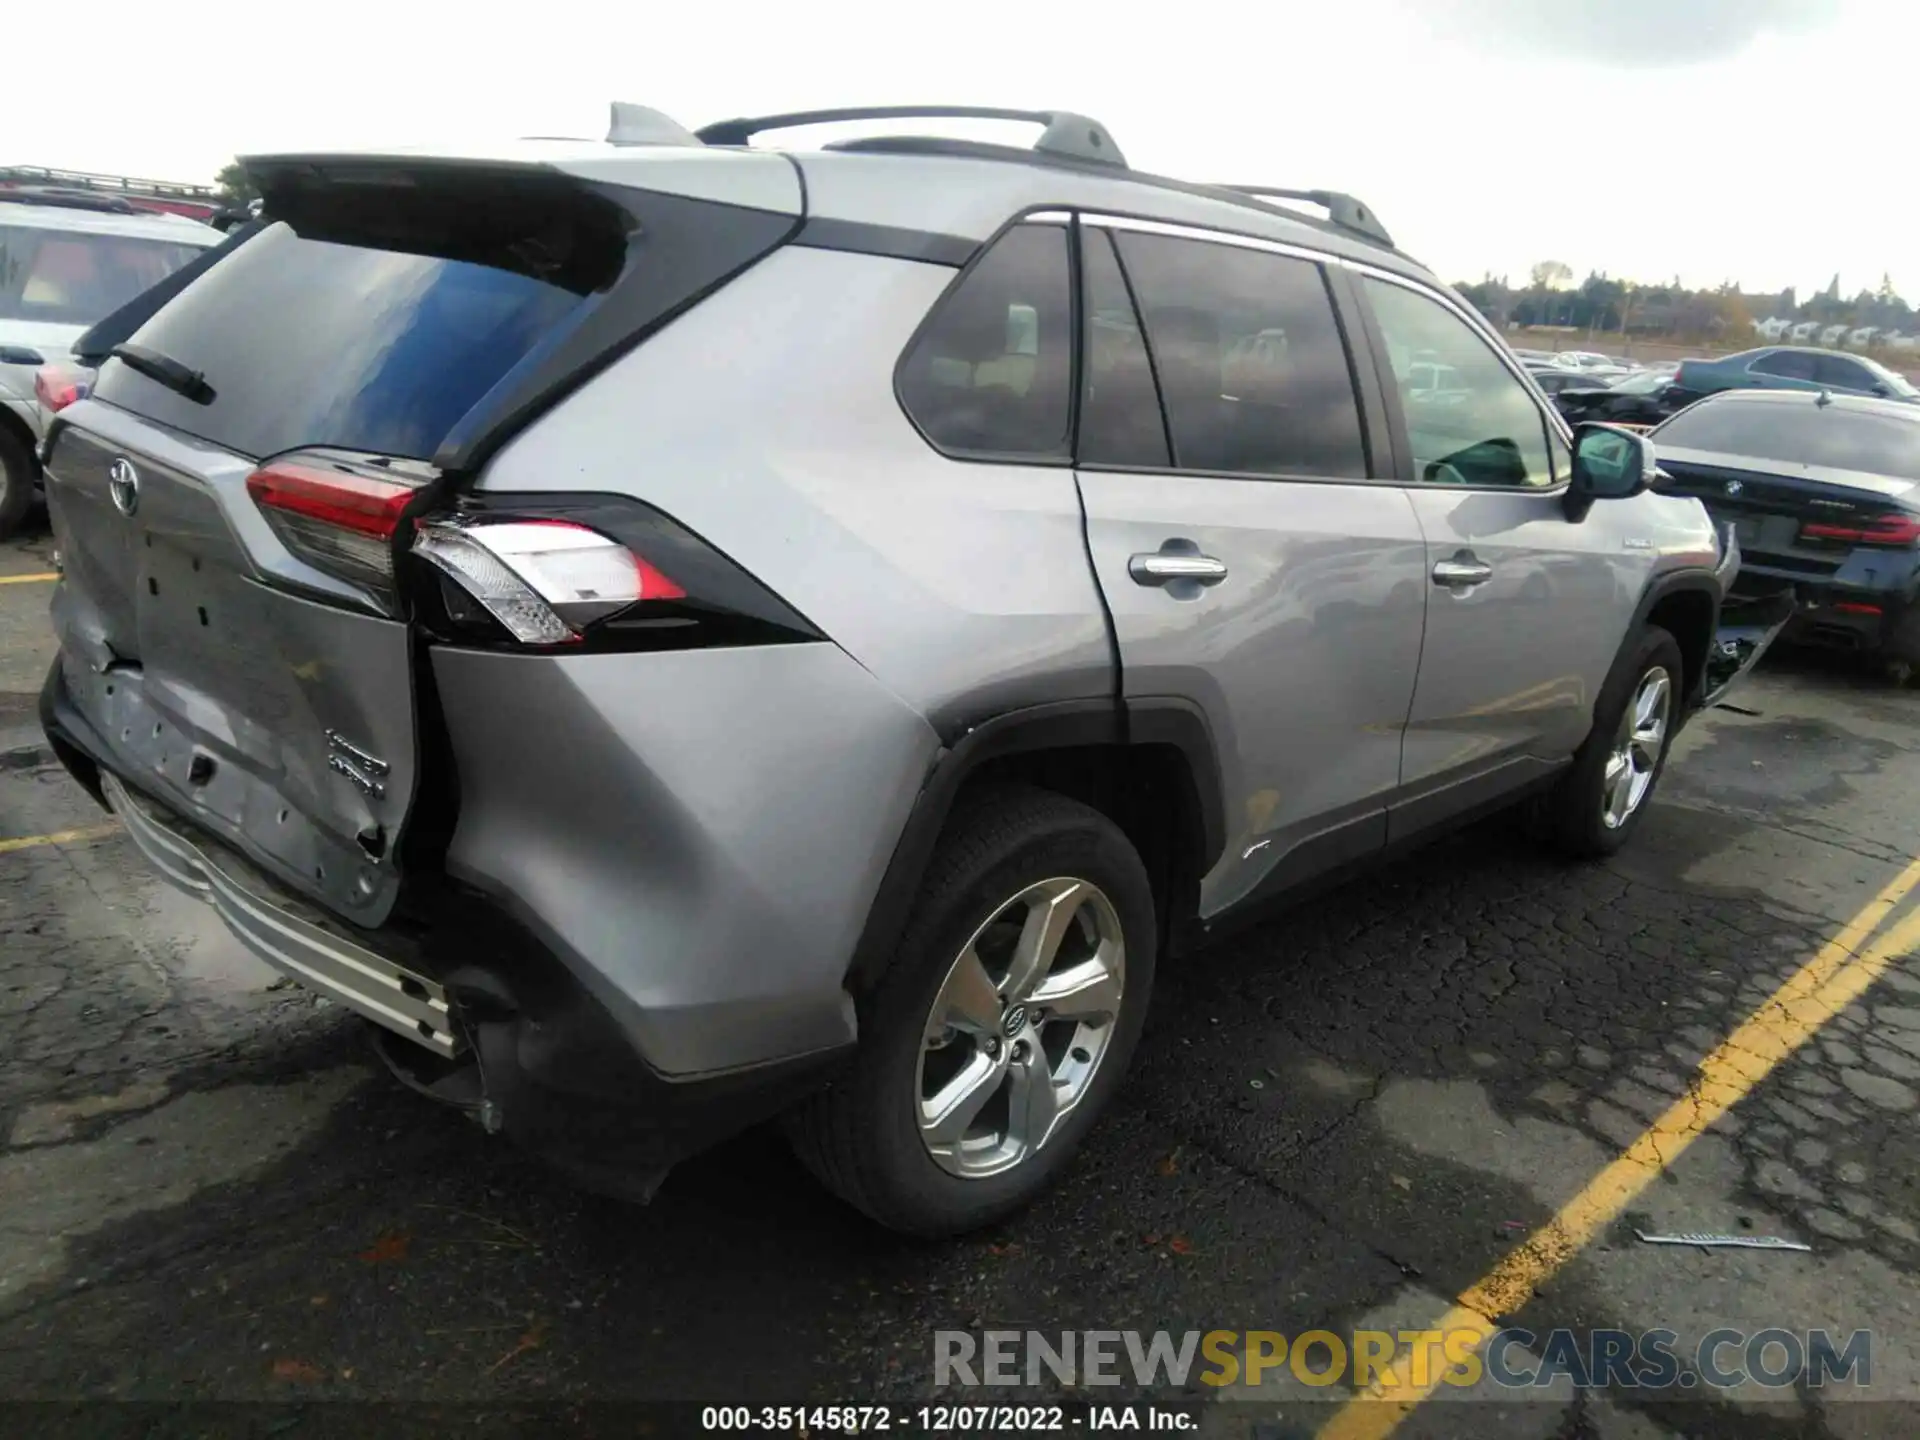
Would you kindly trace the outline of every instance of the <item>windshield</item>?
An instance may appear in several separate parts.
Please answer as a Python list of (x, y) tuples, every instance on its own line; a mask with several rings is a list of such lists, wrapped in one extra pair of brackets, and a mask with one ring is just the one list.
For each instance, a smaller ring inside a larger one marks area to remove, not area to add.
[(1681, 412), (1652, 433), (1656, 446), (1698, 450), (1825, 468), (1849, 470), (1920, 481), (1920, 413), (1909, 419), (1896, 415), (1813, 404), (1755, 403), (1708, 399)]
[(1887, 385), (1893, 393), (1906, 397), (1920, 397), (1920, 391), (1903, 376), (1880, 363), (1860, 356), (1862, 363)]
[(82, 325), (93, 324), (194, 258), (203, 247), (191, 244), (114, 235), (19, 226), (0, 226), (0, 318)]

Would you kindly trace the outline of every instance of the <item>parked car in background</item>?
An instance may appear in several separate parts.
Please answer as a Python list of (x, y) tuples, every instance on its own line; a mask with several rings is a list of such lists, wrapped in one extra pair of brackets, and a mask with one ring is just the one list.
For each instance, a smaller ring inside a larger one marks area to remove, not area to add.
[(106, 202), (123, 209), (143, 213), (171, 213), (206, 222), (222, 208), (223, 198), (217, 187), (106, 174), (60, 170), (24, 165), (0, 165), (0, 202), (37, 196)]
[(1583, 390), (1595, 388), (1596, 382), (1592, 376), (1580, 370), (1548, 364), (1527, 366), (1529, 373), (1544, 393), (1554, 397), (1567, 390)]
[[(222, 240), (219, 231), (182, 216), (138, 210), (125, 201), (85, 194), (13, 190), (0, 192), (0, 539), (14, 532), (30, 510), (42, 482), (36, 453), (47, 412), (35, 389), (43, 366), (72, 366), (71, 344), (89, 327)], [(85, 383), (78, 370), (49, 373), (45, 382), (67, 388)]]
[(1674, 382), (1694, 398), (1731, 389), (1779, 389), (1809, 392), (1825, 390), (1837, 393), (1878, 397), (1908, 403), (1920, 402), (1920, 391), (1907, 378), (1867, 357), (1808, 347), (1775, 346), (1758, 348), (1712, 360), (1687, 360), (1680, 365)]
[(1529, 366), (1530, 372), (1543, 379), (1543, 387), (1553, 394), (1568, 388), (1603, 388), (1637, 372), (1618, 367), (1575, 367), (1548, 364)]
[(1717, 521), (1732, 525), (1743, 556), (1742, 583), (1767, 580), (1796, 586), (1801, 602), (1784, 638), (1855, 651), (1878, 660), (1903, 684), (1920, 665), (1920, 406), (1885, 399), (1773, 390), (1729, 390), (1698, 401), (1651, 432), (1667, 480), (1664, 491), (1699, 497)]
[(1402, 396), (1409, 405), (1446, 405), (1459, 403), (1471, 394), (1465, 378), (1457, 368), (1441, 361), (1424, 360), (1408, 364), (1401, 373)]
[(1586, 370), (1623, 370), (1629, 367), (1614, 358), (1597, 352), (1577, 351), (1560, 351), (1556, 357), (1558, 363)]
[(1654, 371), (1623, 373), (1604, 386), (1577, 382), (1587, 377), (1576, 377), (1576, 384), (1560, 386), (1553, 394), (1557, 408), (1573, 424), (1591, 421), (1645, 426), (1659, 423), (1680, 407), (1675, 403), (1672, 377)]

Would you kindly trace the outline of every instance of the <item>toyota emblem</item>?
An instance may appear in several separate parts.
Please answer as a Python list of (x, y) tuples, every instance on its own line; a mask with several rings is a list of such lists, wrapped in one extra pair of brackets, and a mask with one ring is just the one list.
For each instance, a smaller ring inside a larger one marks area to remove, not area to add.
[(131, 517), (138, 509), (140, 480), (139, 472), (126, 457), (119, 457), (112, 464), (108, 473), (108, 485), (113, 504), (123, 515)]
[(1727, 481), (1725, 485), (1725, 493), (1729, 496), (1736, 496), (1740, 494), (1744, 487), (1742, 482), (1736, 479)]

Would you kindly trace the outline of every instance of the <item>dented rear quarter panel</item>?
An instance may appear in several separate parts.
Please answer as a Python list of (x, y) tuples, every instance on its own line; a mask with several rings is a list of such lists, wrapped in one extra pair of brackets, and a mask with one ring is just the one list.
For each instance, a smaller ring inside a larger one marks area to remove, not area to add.
[(449, 873), (499, 898), (600, 998), (654, 1069), (679, 1077), (831, 1049), (855, 1038), (853, 1007), (842, 980), (883, 871), (940, 744), (929, 726), (834, 644), (811, 643), (635, 654), (544, 656), (438, 648), (430, 655), (459, 775), (461, 809), (446, 861)]

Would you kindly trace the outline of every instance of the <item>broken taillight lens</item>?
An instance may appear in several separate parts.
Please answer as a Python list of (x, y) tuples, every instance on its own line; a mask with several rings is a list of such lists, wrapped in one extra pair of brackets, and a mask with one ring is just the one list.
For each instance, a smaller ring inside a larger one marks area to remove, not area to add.
[(563, 520), (504, 519), (496, 521), (449, 520), (421, 522), (413, 543), (413, 551), (445, 573), (523, 644), (552, 645), (576, 642), (586, 626), (644, 600), (682, 600), (687, 593), (679, 584), (620, 543), (586, 526)]
[(729, 556), (655, 507), (632, 497), (610, 493), (467, 491), (445, 509), (413, 516), (401, 588), (425, 634), (436, 641), (494, 647), (561, 649), (574, 653), (624, 653), (819, 641), (820, 631)]

